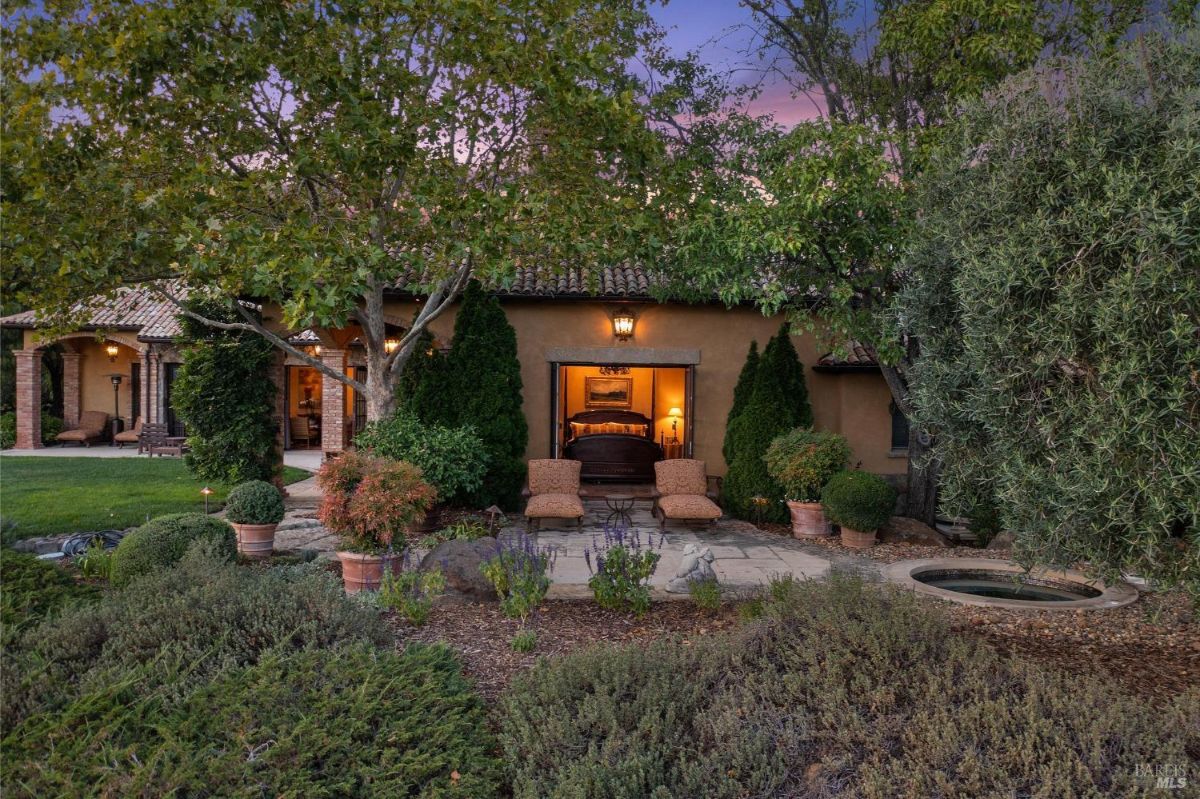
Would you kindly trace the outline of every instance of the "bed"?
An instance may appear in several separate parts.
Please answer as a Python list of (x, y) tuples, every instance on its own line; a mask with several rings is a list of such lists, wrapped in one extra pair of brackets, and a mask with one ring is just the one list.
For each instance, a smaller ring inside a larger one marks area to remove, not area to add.
[(567, 440), (564, 451), (564, 457), (581, 461), (581, 479), (597, 481), (616, 481), (629, 482), (654, 480), (654, 463), (664, 458), (662, 448), (653, 440), (653, 420), (643, 415), (629, 410), (588, 410), (567, 418)]

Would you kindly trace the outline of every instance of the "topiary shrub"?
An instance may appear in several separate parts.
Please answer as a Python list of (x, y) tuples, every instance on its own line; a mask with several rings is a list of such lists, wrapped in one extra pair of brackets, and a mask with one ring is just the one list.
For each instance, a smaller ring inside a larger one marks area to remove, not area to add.
[(237, 524), (258, 525), (277, 524), (283, 519), (285, 512), (283, 498), (279, 490), (271, 484), (263, 481), (247, 481), (231, 490), (226, 500), (225, 511), (227, 520)]
[(7, 412), (0, 415), (0, 450), (12, 448), (15, 444), (16, 436), (16, 419), (15, 412)]
[(178, 562), (196, 541), (206, 541), (212, 543), (214, 552), (230, 559), (236, 557), (237, 548), (236, 535), (228, 523), (220, 519), (202, 514), (182, 513), (158, 517), (137, 528), (125, 536), (115, 550), (112, 568), (114, 585), (122, 586), (143, 575), (164, 569)]
[(379, 554), (391, 549), (403, 549), (409, 529), (431, 508), (437, 498), (436, 489), (423, 479), (421, 470), (410, 463), (354, 452), (345, 454), (324, 463), (316, 478), (324, 496), (318, 517), (322, 523), (341, 538), (340, 546), (347, 551), (369, 554)]
[(786, 508), (782, 506), (783, 490), (767, 471), (764, 456), (772, 441), (779, 435), (799, 425), (811, 425), (812, 414), (804, 384), (803, 371), (791, 342), (786, 322), (764, 349), (756, 371), (754, 386), (744, 411), (730, 425), (726, 438), (733, 455), (723, 487), (726, 505), (737, 518), (780, 522), (786, 519)]
[(897, 497), (897, 491), (880, 476), (867, 472), (854, 470), (840, 472), (828, 481), (821, 493), (821, 502), (828, 518), (835, 524), (861, 532), (874, 532), (891, 518)]
[(845, 438), (839, 434), (798, 427), (773, 440), (764, 458), (769, 474), (782, 486), (786, 498), (793, 501), (810, 503), (819, 501), (823, 487), (836, 474), (845, 468), (851, 454), (850, 448)]
[(1200, 691), (1159, 708), (1130, 697), (1103, 680), (1041, 669), (1000, 656), (978, 639), (951, 632), (945, 617), (913, 598), (843, 578), (825, 582), (779, 582), (762, 602), (760, 618), (728, 634), (639, 646), (598, 648), (541, 663), (517, 679), (501, 705), (501, 742), (517, 798), (641, 796), (668, 799), (762, 796), (924, 797), (935, 796), (1143, 796), (1154, 789), (1146, 776), (1155, 766), (1188, 763), (1200, 740)]
[[(281, 422), (274, 417), (275, 383), (267, 377), (276, 357), (272, 343), (253, 332), (219, 330), (180, 314), (182, 363), (172, 389), (171, 402), (180, 420), (187, 428), (189, 449), (184, 462), (200, 480), (233, 485), (248, 480), (270, 480), (281, 475), (282, 463), (276, 437)], [(225, 301), (195, 297), (188, 299), (189, 307), (202, 315), (225, 322), (243, 321)]]
[(471, 495), (483, 486), (489, 455), (473, 427), (456, 428), (424, 424), (412, 411), (401, 409), (389, 418), (369, 424), (355, 439), (356, 446), (378, 456), (411, 463), (420, 468), (423, 475), (436, 489), (441, 500), (450, 504), (470, 502)]

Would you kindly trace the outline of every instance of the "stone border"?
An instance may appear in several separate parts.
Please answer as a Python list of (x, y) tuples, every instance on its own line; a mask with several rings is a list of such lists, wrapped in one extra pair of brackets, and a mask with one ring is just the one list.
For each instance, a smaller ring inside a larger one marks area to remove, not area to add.
[(1099, 596), (1081, 600), (1054, 602), (1027, 600), (1017, 600), (976, 596), (947, 590), (923, 583), (915, 579), (914, 575), (929, 571), (958, 570), (982, 570), (1012, 573), (1025, 573), (1024, 567), (1011, 561), (982, 558), (948, 558), (944, 559), (924, 559), (900, 561), (884, 568), (882, 574), (886, 581), (922, 594), (966, 605), (997, 608), (1051, 610), (1100, 610), (1124, 606), (1136, 600), (1139, 594), (1134, 587), (1122, 582), (1109, 585), (1076, 571), (1036, 568), (1031, 572), (1034, 576), (1056, 581), (1081, 583), (1102, 592)]

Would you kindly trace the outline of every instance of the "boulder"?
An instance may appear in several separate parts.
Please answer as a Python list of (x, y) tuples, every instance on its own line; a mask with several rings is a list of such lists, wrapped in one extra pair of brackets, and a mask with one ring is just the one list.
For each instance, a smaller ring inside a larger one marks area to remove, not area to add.
[(987, 545), (986, 550), (1012, 550), (1014, 543), (1014, 534), (1008, 531), (997, 533)]
[(944, 535), (928, 525), (918, 520), (900, 516), (894, 516), (877, 531), (877, 542), (890, 544), (899, 543), (916, 545), (948, 547), (951, 543)]
[(499, 546), (496, 538), (485, 537), (474, 540), (456, 539), (443, 542), (428, 553), (422, 560), (420, 566), (421, 570), (438, 568), (446, 578), (446, 595), (463, 599), (486, 601), (497, 601), (498, 597), (492, 585), (482, 574), (481, 565), (497, 553)]

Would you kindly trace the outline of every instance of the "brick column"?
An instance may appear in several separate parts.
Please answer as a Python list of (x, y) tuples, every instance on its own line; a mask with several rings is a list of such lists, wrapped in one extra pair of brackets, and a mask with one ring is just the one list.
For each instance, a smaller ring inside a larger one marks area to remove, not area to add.
[(275, 431), (274, 448), (274, 461), (277, 471), (272, 480), (286, 497), (287, 491), (283, 484), (282, 477), (283, 454), (285, 441), (284, 434), (284, 426), (287, 422), (287, 410), (285, 406), (286, 358), (284, 351), (274, 348), (273, 357), (266, 376), (276, 388), (272, 405), (272, 419)]
[[(150, 365), (150, 347), (148, 346), (140, 351), (141, 374), (140, 379), (139, 400), (140, 414), (143, 418), (143, 423), (152, 422), (150, 399), (151, 395), (150, 388), (153, 378)], [(132, 422), (136, 424), (136, 419)]]
[(39, 448), (43, 446), (41, 440), (41, 388), (42, 354), (41, 350), (18, 350), (13, 352), (16, 361), (15, 382), (16, 447), (20, 449)]
[(81, 390), (80, 375), (81, 355), (77, 352), (66, 351), (61, 354), (63, 369), (63, 420), (65, 429), (76, 429), (79, 423), (81, 411)]
[[(326, 458), (345, 449), (344, 433), (345, 401), (346, 387), (344, 383), (322, 374), (322, 412), (321, 429), (322, 449)], [(327, 349), (322, 347), (320, 358), (323, 364), (344, 374), (346, 363), (346, 351), (341, 349)]]
[(153, 351), (153, 344), (145, 354), (143, 360), (143, 380), (145, 401), (143, 408), (143, 412), (146, 422), (155, 423), (162, 421), (159, 405), (159, 354)]

